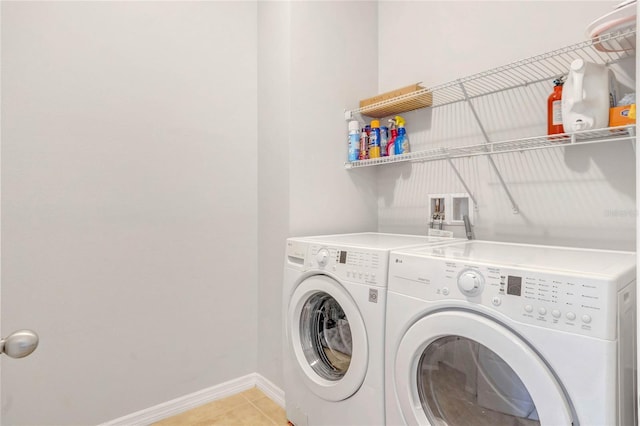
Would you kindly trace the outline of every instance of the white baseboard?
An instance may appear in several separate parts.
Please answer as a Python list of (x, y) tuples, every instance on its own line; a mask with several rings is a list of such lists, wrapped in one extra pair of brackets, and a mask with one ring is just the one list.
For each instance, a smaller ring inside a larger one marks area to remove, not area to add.
[(272, 400), (276, 403), (283, 408), (285, 408), (285, 398), (284, 391), (263, 376), (255, 372), (256, 380), (256, 387), (264, 393)]
[(249, 389), (255, 386), (265, 393), (270, 398), (279, 405), (284, 407), (284, 392), (270, 381), (257, 373), (254, 373), (199, 391), (157, 405), (113, 420), (102, 424), (99, 426), (130, 426), (147, 425), (184, 412), (210, 402), (230, 396)]

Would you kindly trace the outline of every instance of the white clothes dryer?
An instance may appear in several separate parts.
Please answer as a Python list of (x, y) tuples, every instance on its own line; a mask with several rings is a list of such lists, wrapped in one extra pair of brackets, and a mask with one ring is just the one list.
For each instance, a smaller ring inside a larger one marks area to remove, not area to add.
[(387, 302), (385, 371), (386, 393), (386, 419), (388, 425), (475, 425), (572, 425), (637, 426), (635, 349), (636, 313), (636, 253), (475, 241), (470, 241), (439, 247), (391, 251)]
[(389, 253), (392, 248), (430, 244), (444, 244), (456, 241), (448, 238), (374, 233), (357, 233), (314, 237), (292, 238), (287, 240), (283, 290), (285, 403), (288, 420), (296, 426), (317, 425), (381, 425), (385, 423), (384, 404), (384, 330), (388, 261)]

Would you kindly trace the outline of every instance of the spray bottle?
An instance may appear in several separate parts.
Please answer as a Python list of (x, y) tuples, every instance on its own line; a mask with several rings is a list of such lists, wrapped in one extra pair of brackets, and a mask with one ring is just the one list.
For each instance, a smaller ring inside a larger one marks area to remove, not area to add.
[(389, 156), (395, 155), (395, 142), (397, 138), (398, 133), (396, 127), (396, 123), (395, 119), (389, 119), (390, 137), (390, 138), (387, 143), (387, 151), (386, 155)]
[(405, 124), (405, 120), (400, 116), (396, 116), (395, 121), (398, 127), (398, 132), (397, 137), (394, 144), (395, 154), (398, 155), (408, 153), (410, 152), (409, 139), (406, 133)]

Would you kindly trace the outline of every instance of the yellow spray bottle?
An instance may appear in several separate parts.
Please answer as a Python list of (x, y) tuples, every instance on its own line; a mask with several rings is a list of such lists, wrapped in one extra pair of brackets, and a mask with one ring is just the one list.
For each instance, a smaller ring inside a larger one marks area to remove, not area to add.
[(395, 121), (398, 127), (398, 134), (394, 146), (396, 156), (397, 155), (408, 153), (410, 152), (409, 139), (406, 133), (405, 124), (405, 120), (400, 116), (396, 116)]

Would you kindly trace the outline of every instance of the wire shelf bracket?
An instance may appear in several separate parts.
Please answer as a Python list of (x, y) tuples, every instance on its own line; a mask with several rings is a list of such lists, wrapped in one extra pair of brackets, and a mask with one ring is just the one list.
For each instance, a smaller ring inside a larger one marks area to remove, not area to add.
[[(487, 156), (488, 160), (502, 187), (510, 201), (512, 206), (512, 210), (514, 214), (519, 214), (519, 208), (507, 186), (491, 155), (490, 150)], [(467, 105), (468, 105), (485, 140), (485, 144), (490, 144), (490, 140), (477, 112), (473, 105), (463, 82), (461, 80), (459, 84)], [(467, 188), (466, 184), (459, 173), (455, 173), (462, 182), (463, 186)]]

